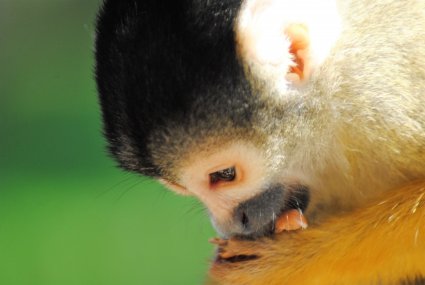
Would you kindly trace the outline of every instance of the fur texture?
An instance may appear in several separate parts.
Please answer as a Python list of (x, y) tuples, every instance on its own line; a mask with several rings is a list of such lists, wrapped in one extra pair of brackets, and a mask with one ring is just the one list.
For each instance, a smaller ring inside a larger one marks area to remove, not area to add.
[[(255, 74), (244, 76), (243, 58), (238, 59), (234, 28), (241, 5), (240, 1), (195, 1), (111, 0), (106, 2), (99, 16), (96, 46), (96, 73), (106, 135), (112, 153), (123, 168), (179, 184), (182, 166), (188, 163), (189, 157), (223, 147), (236, 141), (248, 142), (259, 149), (267, 162), (265, 167), (269, 177), (278, 177), (278, 181), (295, 180), (311, 187), (311, 202), (307, 214), (313, 218), (325, 213), (349, 209), (387, 190), (425, 175), (425, 118), (423, 112), (425, 85), (425, 2), (418, 0), (369, 2), (365, 1), (344, 1), (340, 6), (342, 25), (341, 35), (327, 58), (304, 85), (275, 96), (276, 91), (257, 83), (263, 79)], [(265, 88), (252, 88), (247, 78), (256, 86), (261, 85)]]
[(273, 238), (254, 241), (231, 240), (222, 242), (218, 252), (219, 257), (212, 267), (211, 274), (216, 283), (211, 284), (277, 285), (282, 284), (334, 284), (343, 285), (360, 284), (369, 285), (424, 284), (425, 268), (423, 261), (425, 250), (425, 182), (418, 182), (402, 188), (387, 192), (383, 196), (351, 213), (332, 218), (320, 225), (306, 230), (278, 235)]
[(234, 43), (233, 22), (241, 1), (197, 1), (111, 0), (106, 1), (99, 15), (97, 27), (96, 54), (96, 75), (102, 108), (106, 136), (112, 153), (123, 167), (132, 171), (155, 177), (168, 177), (170, 164), (174, 163), (182, 152), (194, 146), (196, 141), (212, 133), (236, 133), (235, 129), (249, 128), (255, 109), (249, 85), (237, 60)]
[[(247, 210), (241, 214), (253, 213), (252, 220), (261, 217), (261, 224), (270, 224), (277, 214), (263, 201), (251, 201), (270, 189), (282, 189), (283, 195), (275, 209), (285, 209), (287, 201), (292, 201), (291, 185), (303, 185), (294, 189), (309, 189), (310, 202), (305, 213), (314, 229), (285, 235), (276, 240), (233, 249), (243, 251), (255, 246), (262, 250), (269, 262), (229, 267), (232, 271), (216, 268), (228, 282), (247, 282), (252, 278), (245, 274), (254, 270), (253, 284), (273, 283), (276, 276), (294, 281), (322, 276), (314, 267), (316, 259), (320, 259), (320, 269), (331, 277), (343, 272), (349, 285), (366, 282), (398, 282), (418, 279), (424, 274), (420, 259), (424, 249), (419, 238), (417, 247), (411, 240), (420, 223), (419, 214), (406, 214), (422, 193), (419, 185), (401, 189), (387, 198), (394, 202), (385, 206), (362, 207), (382, 195), (411, 181), (425, 178), (425, 116), (423, 110), (425, 100), (425, 0), (338, 1), (341, 29), (326, 56), (301, 85), (288, 85), (285, 75), (264, 73), (258, 62), (249, 60), (242, 51), (246, 48), (238, 27), (241, 19), (242, 1), (196, 0), (107, 0), (99, 14), (96, 44), (96, 76), (104, 123), (104, 131), (112, 154), (123, 168), (163, 180), (199, 197), (209, 209), (214, 224), (224, 235), (245, 234), (237, 217), (238, 205), (254, 205), (258, 211)], [(225, 161), (242, 157), (235, 147), (249, 151), (248, 157), (261, 157), (253, 161), (245, 158), (242, 166), (261, 177), (257, 181), (245, 180), (236, 187), (225, 187), (215, 192), (206, 182), (210, 170), (203, 163), (223, 152)], [(378, 222), (391, 216), (388, 207), (396, 209), (398, 202), (403, 213), (397, 221), (386, 223)], [(362, 210), (316, 227), (329, 216), (351, 211), (357, 208)], [(344, 266), (355, 268), (359, 273), (358, 277), (345, 270)], [(279, 271), (278, 275), (269, 276), (264, 267)], [(400, 265), (395, 256), (411, 264), (408, 268)], [(351, 255), (344, 260), (346, 246), (352, 247)], [(371, 263), (377, 261), (388, 262), (381, 268)], [(370, 248), (378, 248), (369, 257), (364, 254)], [(387, 273), (378, 278), (374, 273), (385, 269)], [(257, 226), (259, 234), (267, 233), (262, 226)], [(327, 266), (341, 261), (341, 267)], [(328, 253), (332, 251), (337, 255), (335, 260)], [(371, 266), (366, 268), (359, 259)], [(404, 240), (406, 246), (396, 244)]]

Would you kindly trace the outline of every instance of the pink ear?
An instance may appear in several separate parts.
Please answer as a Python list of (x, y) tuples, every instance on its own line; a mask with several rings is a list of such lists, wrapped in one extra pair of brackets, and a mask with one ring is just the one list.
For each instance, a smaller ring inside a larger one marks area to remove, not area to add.
[(292, 44), (290, 38), (285, 35), (285, 27), (279, 18), (272, 14), (275, 12), (271, 7), (273, 1), (250, 0), (252, 1), (246, 1), (241, 11), (236, 26), (236, 32), (237, 46), (240, 58), (245, 65), (249, 67), (249, 70), (255, 78), (265, 81), (269, 87), (275, 85), (280, 91), (285, 91), (295, 78), (290, 76), (290, 69), (296, 65), (293, 55), (290, 52)]
[(180, 195), (188, 196), (192, 194), (184, 187), (175, 183), (162, 179), (157, 180), (166, 187), (176, 193)]
[(285, 78), (291, 83), (293, 82), (297, 83), (309, 77), (310, 68), (310, 41), (308, 29), (305, 24), (300, 24), (292, 23), (283, 28), (273, 35), (269, 35), (260, 31), (250, 30), (240, 30), (238, 37), (239, 50), (244, 61), (249, 62), (253, 65), (261, 66), (265, 68), (268, 66), (281, 74), (282, 80)]
[(301, 81), (307, 79), (310, 75), (310, 68), (311, 62), (310, 55), (310, 39), (308, 29), (304, 24), (290, 24), (286, 29), (284, 33), (290, 41), (290, 45), (289, 52), (291, 54), (292, 58), (294, 64), (289, 67), (287, 78), (288, 80), (292, 80), (296, 82)]
[(299, 0), (295, 1), (283, 0), (245, 0), (239, 15), (235, 27), (238, 50), (241, 59), (255, 78), (265, 82), (267, 86), (272, 85), (282, 94), (289, 89), (307, 81), (311, 75), (314, 68), (321, 64), (328, 55), (339, 35), (340, 29), (340, 20), (336, 5), (336, 0), (319, 1), (315, 0)]

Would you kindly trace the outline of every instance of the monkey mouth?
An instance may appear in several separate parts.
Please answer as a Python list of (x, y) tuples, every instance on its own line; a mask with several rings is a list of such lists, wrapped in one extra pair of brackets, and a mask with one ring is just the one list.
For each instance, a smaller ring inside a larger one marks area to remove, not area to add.
[(273, 216), (271, 221), (267, 224), (266, 229), (268, 229), (264, 232), (264, 236), (270, 236), (281, 233), (285, 231), (292, 231), (307, 228), (308, 225), (307, 220), (303, 214), (307, 208), (309, 203), (310, 197), (310, 192), (307, 186), (300, 185), (296, 185), (291, 187), (287, 194), (283, 204), (279, 211), (275, 211), (279, 214)]
[(290, 192), (289, 200), (285, 203), (285, 207), (282, 208), (279, 215), (273, 221), (271, 224), (271, 233), (280, 233), (284, 231), (289, 231), (307, 228), (308, 223), (303, 213), (306, 209), (308, 205), (309, 201), (309, 191), (307, 187), (303, 186), (298, 186), (295, 190)]
[[(209, 241), (218, 246), (214, 264), (232, 263), (232, 264), (252, 261), (261, 258), (261, 256), (250, 251), (245, 250), (245, 247), (234, 246), (235, 243), (241, 245), (245, 242), (251, 242), (263, 237), (270, 237), (275, 234), (278, 234), (284, 231), (292, 231), (307, 228), (307, 222), (303, 214), (309, 203), (309, 189), (305, 186), (297, 185), (285, 190), (279, 187), (275, 188), (267, 195), (273, 198), (281, 197), (283, 199), (273, 205), (275, 207), (273, 212), (279, 213), (279, 215), (274, 215), (260, 230), (247, 233), (235, 235), (229, 238), (216, 238)], [(251, 206), (256, 205), (251, 203), (246, 206)], [(277, 192), (278, 195), (272, 195)], [(284, 196), (279, 196), (281, 193)]]
[(286, 231), (290, 231), (307, 228), (307, 221), (303, 214), (309, 203), (309, 190), (308, 186), (298, 185), (285, 186), (280, 183), (271, 187), (266, 191), (240, 204), (234, 213), (235, 220), (242, 226), (238, 230), (228, 235), (241, 239), (247, 239), (252, 240), (266, 236), (271, 236)]

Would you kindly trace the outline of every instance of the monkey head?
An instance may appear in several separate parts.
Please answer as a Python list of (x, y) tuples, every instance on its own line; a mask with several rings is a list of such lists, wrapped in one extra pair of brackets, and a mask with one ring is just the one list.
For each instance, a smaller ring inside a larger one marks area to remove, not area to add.
[[(325, 164), (320, 155), (328, 137), (317, 135), (324, 132), (319, 117), (326, 105), (313, 100), (305, 100), (301, 91), (310, 87), (287, 88), (283, 99), (279, 94), (282, 84), (265, 92), (260, 79), (253, 85), (251, 76), (258, 64), (243, 59), (256, 57), (255, 49), (246, 48), (259, 34), (249, 29), (250, 23), (241, 12), (242, 1), (204, 1), (110, 0), (105, 2), (98, 17), (96, 45), (96, 77), (104, 124), (104, 132), (109, 144), (109, 150), (122, 168), (157, 179), (178, 193), (197, 196), (206, 206), (216, 229), (224, 236), (238, 236), (256, 237), (271, 234), (276, 230), (276, 221), (284, 214), (294, 209), (301, 212), (307, 210), (311, 194), (309, 173), (315, 172), (314, 165)], [(300, 79), (305, 72), (295, 68), (292, 73)], [(296, 57), (298, 61), (300, 66), (307, 66), (306, 58)], [(246, 5), (247, 15), (255, 8)], [(310, 163), (311, 157), (315, 157), (320, 163)], [(289, 57), (299, 54), (297, 47)], [(299, 35), (296, 29), (290, 33)], [(300, 219), (300, 228), (305, 223)]]

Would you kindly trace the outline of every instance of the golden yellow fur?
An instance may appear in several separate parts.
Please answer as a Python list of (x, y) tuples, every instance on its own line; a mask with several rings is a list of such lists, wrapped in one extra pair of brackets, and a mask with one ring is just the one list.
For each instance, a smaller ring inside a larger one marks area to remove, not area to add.
[(232, 263), (224, 260), (214, 263), (211, 269), (211, 275), (218, 284), (272, 285), (276, 284), (339, 284), (343, 285), (374, 284), (417, 284), (415, 283), (403, 283), (425, 275), (425, 182), (419, 182), (385, 193), (382, 197), (353, 212), (331, 218), (319, 226), (296, 232), (287, 232), (270, 239), (263, 239), (255, 241), (240, 241), (235, 239), (228, 241), (221, 246), (219, 256), (256, 255), (256, 259)]

